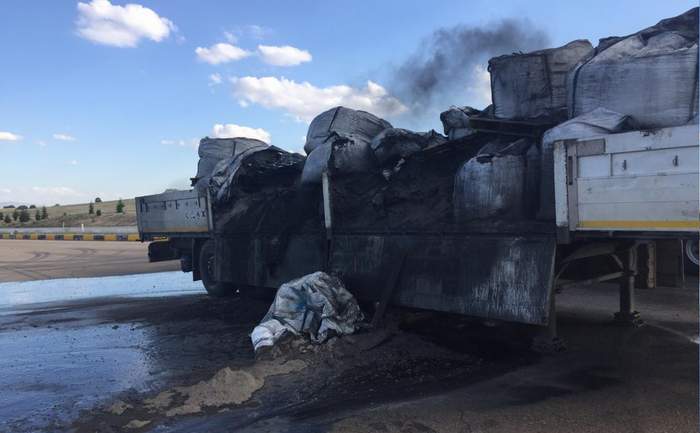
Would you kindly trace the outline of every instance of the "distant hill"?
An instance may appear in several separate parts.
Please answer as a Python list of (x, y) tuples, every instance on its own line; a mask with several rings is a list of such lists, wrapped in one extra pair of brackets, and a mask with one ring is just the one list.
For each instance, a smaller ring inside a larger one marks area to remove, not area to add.
[[(47, 206), (48, 218), (43, 220), (35, 221), (35, 213), (37, 209), (41, 212), (41, 207), (34, 209), (29, 209), (31, 220), (25, 223), (14, 222), (7, 224), (0, 222), (0, 227), (46, 227), (79, 226), (83, 223), (86, 227), (93, 226), (131, 226), (136, 225), (135, 203), (134, 199), (123, 199), (124, 206), (124, 213), (118, 214), (116, 211), (117, 200), (106, 201), (94, 203), (95, 214), (89, 214), (89, 203), (65, 205), (59, 206)], [(5, 213), (9, 210), (11, 214), (12, 209), (4, 209), (0, 208), (0, 212)], [(102, 215), (98, 217), (96, 213), (98, 209), (101, 210)], [(7, 203), (1, 206), (12, 204), (18, 205), (14, 203)]]

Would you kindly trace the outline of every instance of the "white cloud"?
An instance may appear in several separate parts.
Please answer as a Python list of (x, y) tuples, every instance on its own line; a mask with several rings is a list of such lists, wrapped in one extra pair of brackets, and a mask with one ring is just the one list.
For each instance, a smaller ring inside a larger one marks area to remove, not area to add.
[(18, 141), (22, 139), (22, 136), (10, 132), (4, 131), (0, 131), (0, 141)]
[(75, 141), (76, 139), (75, 137), (68, 134), (62, 133), (56, 133), (52, 135), (53, 139), (61, 141)]
[(74, 166), (77, 165), (78, 165), (78, 161), (76, 160), (71, 160), (69, 163), (69, 164)]
[(212, 136), (215, 138), (228, 138), (243, 137), (257, 139), (269, 143), (271, 142), (271, 136), (269, 132), (261, 128), (254, 128), (232, 124), (214, 124), (212, 131)]
[(230, 44), (234, 44), (238, 42), (238, 38), (234, 32), (228, 31), (224, 31), (224, 36), (228, 43), (229, 42)]
[(32, 203), (38, 205), (52, 205), (55, 203), (61, 203), (63, 204), (85, 202), (89, 200), (88, 195), (66, 186), (41, 187), (37, 186), (32, 187), (0, 188), (0, 202), (27, 203)]
[(485, 107), (491, 104), (491, 87), (490, 74), (484, 66), (480, 65), (476, 65), (472, 72), (472, 84), (468, 86), (467, 90), (469, 95), (474, 101), (469, 104), (477, 107)]
[(179, 139), (175, 140), (171, 139), (164, 139), (160, 141), (161, 144), (166, 145), (176, 145), (182, 147), (191, 147), (197, 149), (199, 141), (194, 138), (190, 139)]
[(210, 86), (212, 86), (217, 85), (222, 83), (222, 78), (220, 74), (218, 73), (214, 73), (209, 76), (209, 82)]
[(82, 37), (96, 43), (120, 47), (135, 47), (144, 38), (159, 42), (168, 37), (171, 32), (176, 30), (175, 25), (169, 20), (160, 16), (151, 9), (138, 4), (128, 4), (124, 6), (112, 5), (109, 0), (93, 0), (89, 3), (78, 3), (77, 34)]
[(294, 66), (306, 62), (310, 62), (312, 59), (310, 52), (291, 46), (274, 46), (258, 45), (258, 50), (263, 61), (268, 64), (276, 66)]
[(225, 31), (224, 35), (227, 41), (233, 44), (237, 43), (240, 38), (248, 38), (258, 40), (264, 39), (273, 34), (273, 30), (269, 28), (254, 24), (252, 25), (248, 25), (238, 26), (231, 31)]
[(252, 103), (258, 104), (268, 108), (282, 109), (300, 121), (310, 121), (318, 114), (332, 107), (342, 105), (350, 108), (368, 111), (382, 117), (396, 115), (406, 111), (406, 107), (396, 98), (388, 94), (385, 88), (374, 82), (368, 81), (366, 86), (357, 88), (346, 85), (337, 85), (319, 88), (307, 82), (297, 82), (285, 78), (267, 77), (246, 77), (232, 77), (233, 93), (241, 105)]
[(255, 39), (263, 39), (269, 36), (273, 33), (272, 29), (262, 26), (253, 24), (251, 25), (247, 25), (242, 28), (242, 32), (246, 34)]
[(208, 48), (198, 47), (194, 50), (197, 56), (201, 61), (214, 65), (242, 59), (250, 55), (251, 53), (233, 45), (226, 43), (218, 43)]

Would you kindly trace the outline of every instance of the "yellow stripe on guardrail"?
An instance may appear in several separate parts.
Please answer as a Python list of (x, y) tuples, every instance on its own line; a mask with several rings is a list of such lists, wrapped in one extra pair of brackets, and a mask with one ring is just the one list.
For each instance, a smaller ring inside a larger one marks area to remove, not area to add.
[[(103, 234), (99, 233), (52, 233), (22, 232), (17, 233), (0, 233), (0, 239), (27, 240), (75, 240), (98, 241), (140, 241), (140, 236), (136, 233), (107, 233)], [(161, 239), (168, 239), (166, 238), (158, 238)]]

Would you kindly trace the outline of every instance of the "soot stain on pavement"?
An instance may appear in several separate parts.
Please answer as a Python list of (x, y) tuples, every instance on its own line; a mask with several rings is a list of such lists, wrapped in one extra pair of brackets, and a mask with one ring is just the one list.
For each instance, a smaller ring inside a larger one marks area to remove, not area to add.
[[(182, 383), (151, 393), (126, 393), (103, 410), (87, 412), (73, 425), (78, 432), (107, 432), (123, 430), (135, 419), (145, 423), (141, 429), (149, 429), (159, 425), (167, 425), (167, 431), (180, 431), (176, 426), (186, 425), (193, 419), (221, 422), (212, 431), (226, 429), (255, 431), (261, 425), (292, 422), (309, 427), (329, 423), (327, 419), (355, 409), (382, 403), (429, 396), (484, 379), (533, 361), (532, 354), (522, 353), (503, 364), (484, 358), (489, 350), (519, 353), (520, 347), (508, 349), (497, 347), (506, 344), (503, 339), (481, 353), (460, 347), (476, 335), (483, 333), (482, 327), (471, 325), (449, 330), (448, 325), (425, 326), (429, 323), (441, 323), (442, 315), (419, 319), (422, 334), (414, 333), (416, 319), (402, 320), (398, 314), (392, 314), (384, 328), (365, 331), (354, 335), (331, 339), (327, 344), (315, 345), (299, 338), (284, 342), (275, 359), (254, 361), (248, 333), (254, 324), (246, 321), (249, 326), (217, 327), (235, 341), (244, 339), (247, 345), (232, 353), (228, 363), (203, 379), (199, 373), (179, 377)], [(445, 339), (431, 334), (450, 333), (460, 334)], [(200, 346), (201, 356), (206, 356), (206, 348)]]

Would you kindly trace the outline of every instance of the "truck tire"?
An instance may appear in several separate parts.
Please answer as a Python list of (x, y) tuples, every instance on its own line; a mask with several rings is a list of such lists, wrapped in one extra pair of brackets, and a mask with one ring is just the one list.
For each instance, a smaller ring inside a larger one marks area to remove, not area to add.
[(219, 282), (214, 279), (215, 248), (213, 240), (208, 240), (201, 246), (199, 257), (199, 271), (202, 282), (208, 294), (214, 297), (224, 297), (236, 295), (237, 291), (233, 284), (225, 282)]
[(686, 274), (697, 275), (700, 269), (700, 265), (699, 242), (696, 240), (684, 240), (684, 248), (685, 270)]

